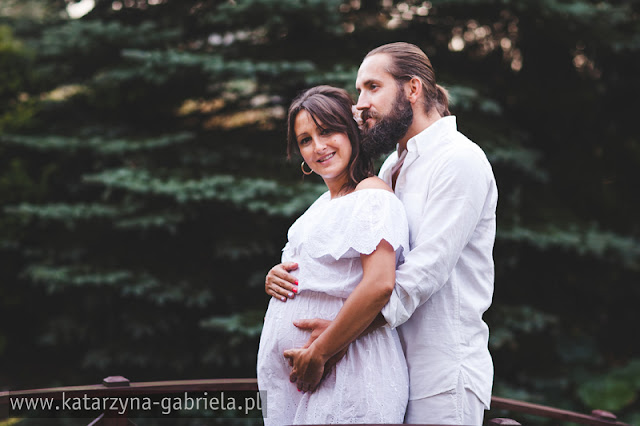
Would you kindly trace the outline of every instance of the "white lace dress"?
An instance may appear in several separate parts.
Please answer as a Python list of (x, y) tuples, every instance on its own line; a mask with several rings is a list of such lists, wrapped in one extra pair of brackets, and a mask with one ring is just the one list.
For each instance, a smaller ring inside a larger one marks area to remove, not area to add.
[(295, 298), (284, 303), (273, 298), (269, 304), (261, 337), (258, 355), (257, 374), (259, 389), (266, 392), (266, 405), (262, 405), (265, 425), (337, 423), (402, 423), (408, 399), (408, 378), (406, 364), (397, 332), (385, 326), (353, 342), (349, 347), (346, 355), (313, 393), (300, 393), (295, 384), (289, 381), (290, 368), (282, 353), (286, 350), (303, 346), (311, 333), (296, 328), (292, 323), (296, 319), (315, 318), (334, 319), (346, 299), (361, 280), (363, 273), (360, 254), (371, 254), (383, 239), (390, 243), (396, 252), (397, 263), (403, 260), (403, 252), (409, 249), (408, 227), (403, 206), (393, 193), (382, 189), (363, 189), (332, 200), (327, 191), (289, 228), (288, 241), (283, 250), (282, 261), (295, 261), (300, 267), (292, 273), (299, 279), (299, 291)]

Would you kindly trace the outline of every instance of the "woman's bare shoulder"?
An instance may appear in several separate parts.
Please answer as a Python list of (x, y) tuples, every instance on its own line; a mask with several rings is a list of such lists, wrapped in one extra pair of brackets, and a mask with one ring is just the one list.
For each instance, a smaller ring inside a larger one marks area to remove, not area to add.
[(355, 189), (356, 191), (364, 189), (383, 189), (393, 193), (393, 191), (381, 178), (374, 176), (373, 177), (369, 177), (359, 182)]

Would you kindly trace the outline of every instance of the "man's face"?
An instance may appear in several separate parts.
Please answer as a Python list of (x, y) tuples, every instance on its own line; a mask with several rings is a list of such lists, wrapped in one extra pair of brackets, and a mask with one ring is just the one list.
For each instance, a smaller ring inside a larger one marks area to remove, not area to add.
[(387, 70), (391, 58), (385, 54), (377, 54), (364, 59), (358, 71), (356, 82), (356, 88), (359, 94), (358, 100), (356, 108), (362, 112), (363, 126), (364, 129), (369, 129), (383, 116), (387, 114), (391, 111), (391, 107), (397, 95), (397, 84), (395, 79)]
[(362, 147), (364, 151), (375, 157), (392, 151), (396, 145), (406, 134), (413, 120), (413, 113), (412, 106), (401, 87), (395, 79), (386, 69), (391, 58), (385, 54), (376, 54), (364, 60), (358, 72), (356, 87), (359, 93), (358, 101), (356, 108), (361, 111), (363, 140)]

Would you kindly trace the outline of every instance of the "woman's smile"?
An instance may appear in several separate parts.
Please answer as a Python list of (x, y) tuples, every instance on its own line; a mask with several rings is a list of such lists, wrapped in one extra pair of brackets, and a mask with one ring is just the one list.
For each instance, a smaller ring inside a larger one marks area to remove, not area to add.
[(324, 163), (334, 157), (335, 153), (336, 152), (333, 152), (329, 154), (324, 156), (317, 160), (317, 162), (322, 163)]

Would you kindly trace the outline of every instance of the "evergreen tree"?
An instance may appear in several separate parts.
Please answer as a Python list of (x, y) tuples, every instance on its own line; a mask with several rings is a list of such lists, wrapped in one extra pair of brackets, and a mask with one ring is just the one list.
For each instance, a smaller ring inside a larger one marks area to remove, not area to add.
[(16, 388), (93, 382), (106, 375), (121, 374), (135, 381), (180, 378), (254, 377), (258, 337), (268, 298), (263, 292), (264, 275), (279, 259), (288, 227), (325, 188), (317, 178), (301, 178), (298, 163), (285, 161), (285, 110), (298, 91), (320, 83), (353, 89), (357, 67), (368, 49), (396, 40), (414, 42), (430, 56), (440, 83), (449, 88), (460, 129), (485, 150), (493, 166), (499, 189), (495, 299), (487, 315), (496, 372), (494, 394), (583, 411), (598, 408), (614, 410), (631, 423), (639, 417), (640, 353), (630, 330), (640, 316), (635, 308), (640, 258), (637, 191), (640, 144), (632, 122), (635, 109), (624, 100), (638, 97), (639, 2), (545, 1), (536, 2), (451, 0), (423, 1), (167, 0), (96, 0), (94, 8), (79, 20), (64, 16), (66, 2), (30, 2), (8, 2), (0, 30), (0, 192), (3, 207), (0, 219), (0, 251), (8, 266), (0, 272), (3, 318), (0, 333), (1, 364), (19, 367), (0, 372), (0, 379)]

